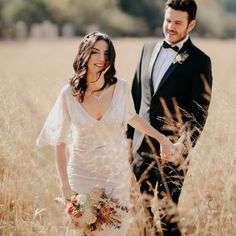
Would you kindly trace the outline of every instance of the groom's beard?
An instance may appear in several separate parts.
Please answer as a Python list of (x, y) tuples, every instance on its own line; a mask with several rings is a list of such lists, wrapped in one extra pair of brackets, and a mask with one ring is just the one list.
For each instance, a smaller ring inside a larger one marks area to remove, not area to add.
[[(176, 31), (170, 30), (166, 30), (165, 37), (165, 38), (168, 42), (172, 44), (176, 44), (181, 41), (185, 38), (186, 38), (186, 37), (188, 33), (188, 28), (185, 29), (185, 30), (180, 33)], [(173, 34), (175, 35), (172, 35)]]

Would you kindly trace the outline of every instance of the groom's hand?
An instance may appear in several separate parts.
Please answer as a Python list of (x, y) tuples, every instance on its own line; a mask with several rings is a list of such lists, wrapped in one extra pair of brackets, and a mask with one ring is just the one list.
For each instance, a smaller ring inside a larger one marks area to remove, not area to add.
[(175, 155), (180, 156), (184, 153), (185, 149), (186, 148), (184, 144), (180, 142), (177, 142), (174, 144), (175, 148)]
[(160, 150), (161, 158), (162, 160), (169, 161), (173, 161), (173, 155), (175, 154), (175, 150), (176, 148), (172, 142), (167, 138), (165, 138), (163, 142), (161, 144)]
[(171, 153), (168, 149), (168, 152), (164, 152), (162, 148), (161, 150), (161, 158), (166, 161), (176, 163), (178, 163), (181, 158), (183, 153), (185, 149), (185, 145), (182, 143), (178, 142), (174, 144), (173, 143), (174, 149), (174, 151), (173, 149)]

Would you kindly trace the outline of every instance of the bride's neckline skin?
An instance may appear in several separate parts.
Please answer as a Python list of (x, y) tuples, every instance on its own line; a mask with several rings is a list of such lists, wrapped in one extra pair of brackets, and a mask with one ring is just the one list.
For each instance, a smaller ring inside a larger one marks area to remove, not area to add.
[(107, 86), (101, 90), (100, 90), (104, 85), (105, 80), (104, 75), (107, 69), (105, 69), (107, 64), (108, 47), (108, 43), (103, 40), (98, 40), (94, 45), (91, 52), (89, 59), (87, 63), (87, 88), (85, 94), (84, 101), (80, 104), (87, 112), (90, 116), (97, 120), (101, 120), (107, 112), (112, 103), (114, 92), (116, 87), (112, 85), (111, 86)]
[[(111, 110), (112, 104), (114, 104), (115, 95), (117, 92), (117, 83), (112, 85), (107, 88), (102, 90), (103, 92), (102, 94), (98, 95), (93, 94), (87, 95), (88, 97), (86, 101), (86, 97), (83, 103), (78, 103), (81, 105), (80, 106), (87, 115), (88, 116), (97, 122), (102, 120), (106, 117), (107, 113)], [(107, 93), (109, 88), (111, 93), (111, 94), (106, 93), (107, 90)], [(92, 102), (91, 100), (92, 98)]]
[(103, 94), (103, 93), (106, 89), (108, 87), (106, 87), (101, 90), (101, 89), (104, 85), (105, 79), (104, 81), (104, 77), (103, 75), (99, 75), (101, 76), (97, 78), (99, 79), (93, 80), (91, 80), (96, 82), (89, 82), (89, 78), (88, 81), (88, 83), (86, 91), (85, 91), (87, 95), (97, 96), (98, 97)]
[(92, 80), (96, 82), (91, 82), (89, 83), (88, 81), (88, 86), (85, 92), (86, 95), (84, 96), (91, 96), (96, 99), (97, 102), (101, 102), (101, 98), (102, 98), (106, 91), (110, 86), (108, 86), (104, 87), (101, 91), (101, 89), (104, 85), (105, 82), (104, 77), (102, 74), (97, 80)]

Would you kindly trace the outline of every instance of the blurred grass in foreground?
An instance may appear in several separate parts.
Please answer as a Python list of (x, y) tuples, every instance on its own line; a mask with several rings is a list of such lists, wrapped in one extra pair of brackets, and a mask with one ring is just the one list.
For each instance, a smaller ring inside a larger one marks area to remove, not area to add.
[[(77, 50), (80, 39), (44, 42), (30, 41), (20, 43), (10, 42), (0, 42), (0, 79), (1, 83), (0, 90), (0, 174), (0, 235), (64, 235), (66, 221), (62, 214), (63, 208), (52, 200), (59, 195), (57, 177), (54, 162), (53, 152), (50, 148), (38, 149), (35, 144), (35, 140), (50, 109), (61, 88), (73, 74), (72, 63)], [(214, 81), (213, 86), (213, 94), (207, 123), (200, 139), (192, 154), (190, 167), (186, 179), (179, 206), (180, 214), (184, 232), (188, 235), (236, 235), (236, 146), (236, 95), (235, 68), (236, 40), (227, 41), (195, 39), (196, 44), (206, 52), (212, 59)], [(117, 70), (119, 75), (131, 81), (143, 43), (149, 39), (118, 38), (114, 40), (117, 53)]]

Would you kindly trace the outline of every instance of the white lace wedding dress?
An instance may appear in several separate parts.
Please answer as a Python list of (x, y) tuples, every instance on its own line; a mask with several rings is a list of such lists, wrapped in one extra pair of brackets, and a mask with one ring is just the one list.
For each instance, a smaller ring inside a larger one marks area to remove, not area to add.
[[(87, 112), (72, 94), (71, 88), (67, 84), (62, 90), (44, 125), (44, 126), (37, 140), (38, 145), (55, 145), (61, 142), (68, 144), (69, 148), (68, 176), (70, 185), (72, 190), (78, 193), (88, 193), (93, 187), (105, 188), (113, 191), (113, 194), (120, 199), (121, 203), (127, 206), (129, 205), (130, 189), (130, 167), (127, 157), (127, 145), (125, 135), (127, 120), (131, 118), (135, 113), (130, 91), (128, 84), (124, 79), (118, 79), (115, 87), (111, 104), (101, 119), (97, 120)], [(121, 229), (108, 228), (95, 234), (97, 236), (104, 235), (124, 236), (127, 234), (128, 222), (128, 215), (125, 214)], [(75, 230), (67, 229), (67, 236), (75, 236), (79, 235)]]

